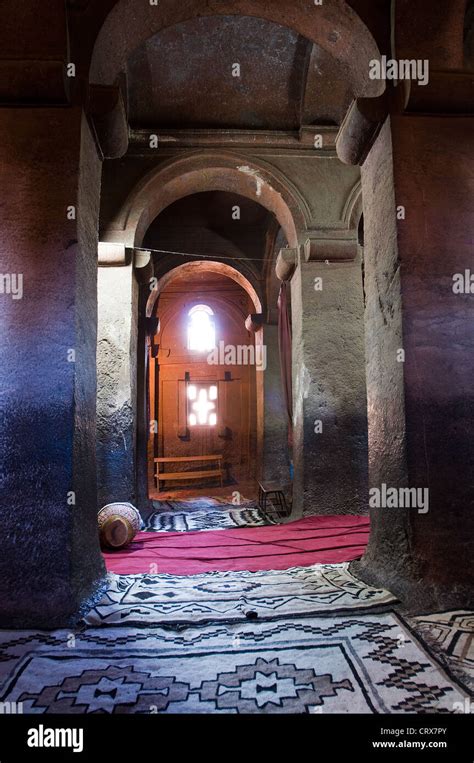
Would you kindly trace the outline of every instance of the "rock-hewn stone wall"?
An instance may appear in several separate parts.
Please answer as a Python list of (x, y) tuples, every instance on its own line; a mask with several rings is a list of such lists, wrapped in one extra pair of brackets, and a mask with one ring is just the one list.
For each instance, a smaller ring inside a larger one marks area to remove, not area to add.
[[(80, 109), (43, 109), (0, 109), (0, 183), (5, 190), (0, 211), (2, 272), (23, 275), (23, 296), (15, 300), (10, 293), (0, 293), (0, 309), (4, 330), (2, 338), (1, 441), (3, 509), (1, 513), (2, 565), (0, 576), (0, 622), (8, 626), (64, 624), (91, 592), (104, 570), (99, 551), (96, 521), (95, 422), (96, 263), (99, 162)], [(75, 217), (68, 218), (68, 207), (75, 207)]]
[(294, 431), (295, 486), (294, 501), (294, 514), (359, 514), (367, 512), (367, 429), (364, 355), (363, 298), (361, 264), (359, 260), (352, 262), (300, 262), (292, 281)]
[(99, 321), (97, 355), (98, 385), (97, 405), (98, 427), (97, 445), (98, 467), (98, 500), (100, 505), (115, 501), (134, 501), (136, 488), (135, 471), (136, 439), (137, 352), (138, 289), (133, 272), (133, 265), (120, 267), (99, 267), (98, 295), (99, 299)]
[(367, 374), (369, 424), (370, 486), (409, 487), (427, 491), (428, 501), (422, 508), (373, 508), (370, 544), (362, 563), (353, 565), (366, 580), (387, 586), (415, 610), (468, 606), (472, 593), (473, 513), (474, 495), (472, 483), (474, 406), (472, 393), (473, 359), (472, 325), (474, 304), (471, 292), (455, 294), (453, 276), (457, 273), (464, 276), (472, 261), (472, 119), (457, 117), (402, 116), (386, 122), (362, 170), (365, 231)]

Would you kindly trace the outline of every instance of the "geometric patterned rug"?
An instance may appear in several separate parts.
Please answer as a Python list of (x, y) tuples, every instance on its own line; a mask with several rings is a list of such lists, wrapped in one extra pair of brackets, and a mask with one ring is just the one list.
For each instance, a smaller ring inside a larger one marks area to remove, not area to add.
[(168, 511), (159, 510), (154, 512), (144, 520), (144, 530), (158, 532), (175, 532), (202, 531), (248, 527), (254, 527), (275, 524), (272, 520), (263, 514), (261, 510), (254, 505), (244, 507), (231, 505), (211, 506), (205, 508)]
[(222, 498), (220, 497), (199, 497), (183, 500), (152, 500), (153, 507), (156, 511), (175, 512), (180, 510), (185, 512), (204, 510), (209, 508), (224, 507), (236, 507), (234, 506), (248, 507), (257, 506), (257, 501), (245, 498), (239, 493), (239, 503), (233, 503), (233, 497)]
[(408, 622), (415, 631), (423, 638), (445, 667), (474, 693), (474, 613), (463, 610), (445, 612), (408, 618)]
[(394, 613), (355, 615), (334, 617), (210, 624), (179, 629), (163, 628), (89, 628), (74, 635), (67, 631), (45, 632), (0, 632), (0, 702), (18, 703), (24, 713), (261, 713), (455, 713), (457, 707), (466, 702), (467, 694), (441, 668)]
[(225, 622), (241, 621), (247, 618), (263, 620), (275, 618), (323, 615), (386, 608), (398, 600), (386, 590), (369, 587), (357, 579), (348, 571), (348, 563), (289, 568), (281, 571), (267, 570), (256, 572), (217, 572), (186, 576), (177, 576), (165, 574), (149, 575), (109, 575), (109, 588), (85, 618), (87, 626), (112, 625), (150, 626), (165, 624), (191, 624), (220, 621)]

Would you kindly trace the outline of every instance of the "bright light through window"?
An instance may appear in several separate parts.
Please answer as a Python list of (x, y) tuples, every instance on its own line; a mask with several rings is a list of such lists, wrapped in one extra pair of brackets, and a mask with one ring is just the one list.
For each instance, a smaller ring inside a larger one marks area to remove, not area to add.
[(197, 305), (188, 312), (188, 349), (200, 352), (208, 352), (215, 348), (215, 328), (213, 311), (206, 305)]
[(187, 391), (189, 410), (188, 421), (190, 426), (193, 427), (197, 425), (214, 427), (217, 423), (217, 418), (216, 405), (218, 393), (218, 389), (216, 385), (207, 386), (198, 388), (196, 385), (189, 385)]

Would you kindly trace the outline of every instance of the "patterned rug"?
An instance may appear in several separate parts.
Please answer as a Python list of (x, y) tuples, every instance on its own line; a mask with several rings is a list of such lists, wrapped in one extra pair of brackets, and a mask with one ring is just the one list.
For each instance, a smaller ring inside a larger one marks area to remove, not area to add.
[(452, 713), (468, 700), (466, 693), (441, 668), (394, 613), (285, 620), (266, 622), (203, 625), (179, 630), (167, 628), (90, 628), (74, 635), (69, 631), (43, 632), (0, 632), (0, 702), (17, 703), (25, 713), (256, 713), (263, 714), (308, 713)]
[(144, 530), (155, 532), (174, 532), (205, 531), (247, 527), (257, 527), (275, 523), (253, 504), (246, 507), (228, 505), (218, 505), (180, 510), (166, 511), (160, 508), (144, 519)]
[(236, 508), (240, 507), (245, 508), (258, 506), (256, 501), (244, 498), (241, 494), (238, 504), (232, 503), (232, 495), (226, 498), (218, 497), (197, 497), (192, 499), (182, 500), (152, 500), (152, 504), (155, 511), (173, 512), (180, 511), (200, 511), (208, 509), (214, 509), (221, 506), (229, 508), (229, 507)]
[(410, 625), (426, 642), (436, 654), (442, 663), (467, 687), (474, 693), (474, 613), (463, 610), (459, 610), (407, 618)]
[(221, 572), (179, 577), (170, 575), (110, 575), (110, 586), (104, 596), (84, 619), (88, 626), (104, 625), (147, 626), (167, 623), (182, 624), (194, 624), (202, 622), (226, 622), (241, 621), (246, 618), (263, 620), (275, 618), (333, 614), (340, 612), (361, 612), (394, 604), (396, 598), (388, 591), (369, 587), (353, 576), (348, 569), (348, 564), (289, 568), (283, 571), (237, 572)]

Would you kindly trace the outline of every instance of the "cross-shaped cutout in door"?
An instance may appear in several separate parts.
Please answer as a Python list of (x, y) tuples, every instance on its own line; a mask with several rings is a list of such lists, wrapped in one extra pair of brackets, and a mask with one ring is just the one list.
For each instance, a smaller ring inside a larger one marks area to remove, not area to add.
[(217, 425), (217, 419), (216, 405), (218, 392), (216, 385), (210, 385), (197, 387), (194, 383), (188, 386), (188, 399), (191, 411), (188, 417), (189, 425), (194, 426), (198, 425), (212, 427)]

